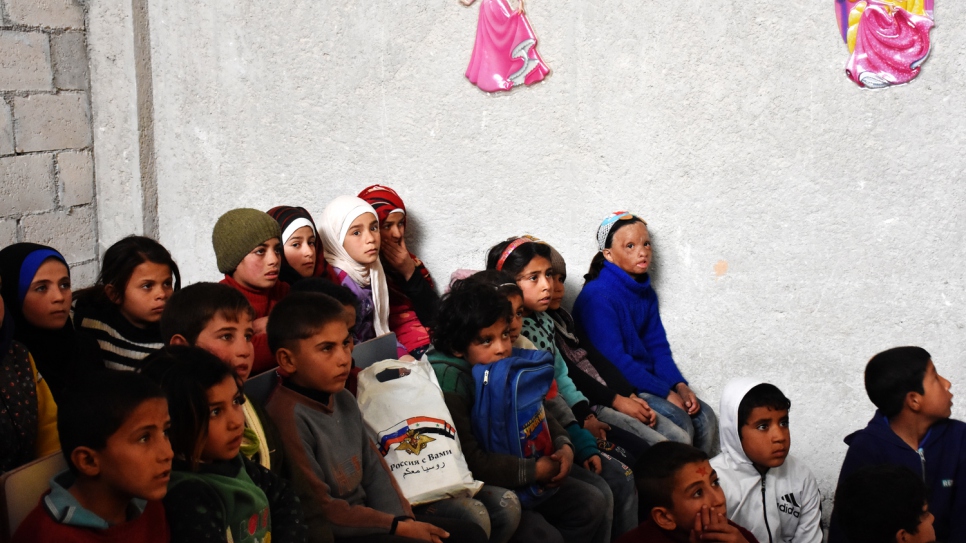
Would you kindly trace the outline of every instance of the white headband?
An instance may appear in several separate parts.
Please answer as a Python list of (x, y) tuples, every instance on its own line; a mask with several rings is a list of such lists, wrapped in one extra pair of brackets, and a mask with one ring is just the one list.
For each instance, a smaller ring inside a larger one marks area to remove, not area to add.
[(317, 235), (314, 227), (311, 221), (306, 218), (300, 217), (291, 222), (282, 233), (282, 243), (285, 244), (289, 239), (299, 228), (307, 226), (311, 228), (313, 235)]

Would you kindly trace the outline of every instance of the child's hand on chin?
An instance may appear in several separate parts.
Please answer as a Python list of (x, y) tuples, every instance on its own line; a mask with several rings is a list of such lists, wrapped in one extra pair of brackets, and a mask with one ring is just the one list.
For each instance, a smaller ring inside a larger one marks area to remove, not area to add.
[(391, 267), (404, 276), (407, 281), (415, 271), (415, 262), (411, 256), (405, 244), (405, 240), (401, 239), (398, 244), (386, 239), (382, 247), (382, 253), (386, 261)]
[(694, 527), (692, 528), (689, 539), (690, 543), (713, 542), (740, 543), (748, 543), (737, 528), (729, 523), (723, 513), (717, 513), (713, 511), (707, 506), (702, 506), (701, 511), (696, 515)]

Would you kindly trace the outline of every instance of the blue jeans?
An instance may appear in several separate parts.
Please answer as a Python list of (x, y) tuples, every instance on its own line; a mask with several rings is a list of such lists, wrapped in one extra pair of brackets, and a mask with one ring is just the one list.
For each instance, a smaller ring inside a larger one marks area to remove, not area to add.
[(657, 417), (657, 424), (652, 428), (637, 419), (608, 407), (598, 406), (594, 408), (598, 419), (612, 426), (618, 427), (636, 435), (645, 441), (649, 446), (665, 440), (686, 443), (691, 443), (691, 436), (683, 429), (661, 414), (655, 413)]
[(610, 529), (606, 532), (605, 541), (612, 540), (636, 527), (638, 523), (638, 497), (633, 473), (631, 468), (604, 452), (600, 453), (602, 470), (599, 476), (588, 470), (575, 466), (571, 473), (571, 476), (592, 484), (604, 493), (610, 509), (607, 513), (605, 521)]
[(514, 492), (504, 488), (488, 485), (484, 485), (473, 498), (449, 498), (413, 507), (414, 513), (426, 516), (471, 522), (481, 527), (486, 534), (490, 543), (506, 543), (517, 529), (521, 518), (521, 505), (518, 498)]
[(673, 423), (686, 431), (691, 437), (691, 441), (694, 446), (704, 451), (711, 457), (715, 456), (719, 451), (718, 424), (717, 417), (709, 405), (699, 399), (700, 409), (698, 413), (692, 416), (682, 409), (665, 399), (650, 393), (639, 393), (638, 395), (647, 402), (654, 411), (668, 418)]
[[(550, 498), (536, 506), (532, 511), (541, 515), (557, 534), (548, 535), (547, 539), (559, 537), (566, 543), (608, 543), (604, 536), (610, 532), (610, 525), (604, 523), (607, 501), (603, 492), (594, 485), (579, 480), (571, 474), (562, 483)], [(519, 537), (527, 524), (527, 514), (525, 510), (523, 520), (514, 541), (544, 541), (540, 539), (523, 539)], [(590, 473), (602, 483), (599, 476)], [(578, 469), (575, 465), (574, 472)]]

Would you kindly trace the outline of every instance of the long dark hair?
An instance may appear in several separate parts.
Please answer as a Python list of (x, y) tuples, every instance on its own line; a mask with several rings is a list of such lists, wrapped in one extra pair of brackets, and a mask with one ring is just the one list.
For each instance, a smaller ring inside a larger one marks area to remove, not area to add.
[[(88, 301), (123, 303), (126, 286), (136, 267), (146, 262), (169, 266), (174, 281), (173, 290), (180, 290), (181, 282), (179, 269), (167, 249), (153, 239), (142, 236), (128, 236), (115, 243), (105, 252), (101, 269), (95, 285), (76, 293), (75, 297), (79, 302)], [(116, 301), (107, 296), (107, 286), (111, 286)]]
[(231, 367), (216, 356), (199, 347), (177, 346), (167, 346), (147, 357), (140, 372), (159, 384), (167, 397), (171, 422), (169, 437), (175, 457), (186, 461), (192, 471), (197, 471), (207, 438), (209, 417), (207, 391), (229, 377), (234, 378), (237, 384), (241, 386)]
[[(550, 261), (551, 257), (550, 247), (544, 243), (532, 241), (526, 241), (514, 249), (504, 260), (499, 270), (510, 274), (514, 279), (529, 263), (534, 257), (541, 256)], [(490, 249), (487, 256), (486, 265), (486, 270), (497, 270), (499, 261), (504, 251), (515, 241), (520, 238), (514, 237), (497, 244)]]
[[(614, 223), (605, 240), (605, 249), (611, 248), (613, 238), (617, 231), (626, 226), (637, 223), (643, 224), (647, 227), (647, 223), (642, 219), (633, 215), (630, 219), (624, 220), (618, 220)], [(604, 266), (606, 260), (601, 250), (596, 253), (590, 265), (588, 273), (584, 275), (585, 284), (597, 278)]]

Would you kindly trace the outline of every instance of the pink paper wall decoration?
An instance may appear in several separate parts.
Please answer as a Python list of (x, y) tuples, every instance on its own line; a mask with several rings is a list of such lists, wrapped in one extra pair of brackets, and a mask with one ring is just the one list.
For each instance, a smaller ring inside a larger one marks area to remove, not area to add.
[(523, 84), (529, 85), (542, 80), (549, 71), (536, 49), (537, 40), (529, 21), (524, 13), (522, 0), (518, 9), (514, 11), (506, 0), (481, 0), (476, 39), (472, 55), (465, 76), (482, 90), (489, 92), (509, 90), (515, 86)]
[(858, 85), (865, 88), (880, 88), (907, 83), (917, 76), (930, 51), (930, 30), (933, 26), (933, 0), (836, 0), (836, 12), (842, 37), (848, 47), (851, 54), (846, 66), (846, 75)]

